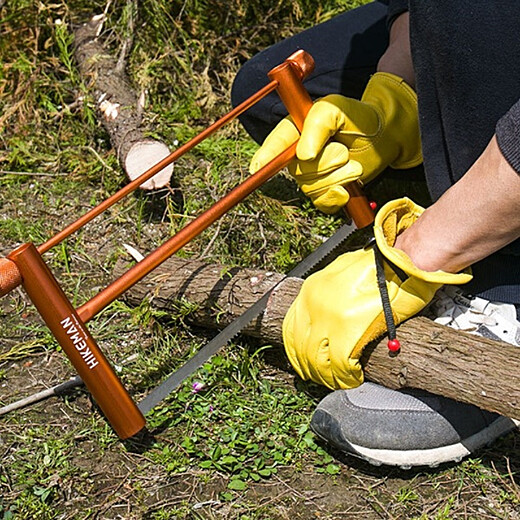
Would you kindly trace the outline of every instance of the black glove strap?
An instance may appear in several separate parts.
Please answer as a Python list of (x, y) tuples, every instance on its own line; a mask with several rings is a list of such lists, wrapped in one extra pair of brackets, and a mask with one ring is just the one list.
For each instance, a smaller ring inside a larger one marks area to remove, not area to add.
[(384, 268), (384, 258), (375, 241), (370, 244), (373, 248), (375, 258), (376, 274), (384, 315), (388, 333), (388, 347), (391, 352), (397, 352), (400, 348), (400, 344), (396, 336), (396, 327), (389, 297)]

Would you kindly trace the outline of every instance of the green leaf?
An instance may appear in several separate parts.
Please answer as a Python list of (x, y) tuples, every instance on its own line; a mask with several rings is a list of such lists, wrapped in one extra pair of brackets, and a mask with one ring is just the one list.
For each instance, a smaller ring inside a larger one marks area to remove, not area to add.
[(33, 491), (34, 495), (38, 496), (42, 496), (47, 490), (47, 488), (44, 488), (36, 486), (33, 489)]
[(326, 472), (331, 475), (335, 475), (339, 473), (340, 472), (340, 468), (337, 464), (333, 464), (331, 463), (330, 465), (329, 463), (325, 469)]
[(230, 481), (227, 487), (230, 489), (237, 491), (241, 491), (247, 488), (247, 484), (243, 480), (237, 479), (235, 479)]
[(211, 457), (213, 459), (219, 459), (222, 454), (222, 450), (220, 446), (218, 445), (217, 445), (212, 452)]
[(297, 431), (298, 435), (302, 435), (308, 431), (308, 425), (304, 423), (299, 427)]
[(257, 453), (259, 450), (259, 445), (256, 443), (248, 445), (247, 450), (248, 448), (249, 453), (254, 454), (252, 453)]
[(237, 458), (234, 456), (230, 455), (223, 457), (220, 461), (220, 463), (226, 465), (235, 464), (233, 463), (237, 462)]

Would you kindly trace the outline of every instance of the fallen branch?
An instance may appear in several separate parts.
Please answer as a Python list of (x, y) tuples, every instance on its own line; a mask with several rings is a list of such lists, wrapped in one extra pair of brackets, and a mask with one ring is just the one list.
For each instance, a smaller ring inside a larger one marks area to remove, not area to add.
[[(75, 39), (75, 56), (79, 66), (80, 74), (96, 100), (96, 108), (107, 131), (121, 165), (132, 181), (145, 171), (169, 155), (170, 151), (167, 145), (160, 141), (146, 137), (141, 124), (144, 101), (144, 92), (140, 97), (135, 93), (124, 71), (124, 59), (117, 60), (108, 53), (98, 37), (104, 21), (104, 15), (97, 15), (74, 31)], [(165, 186), (170, 180), (174, 167), (170, 165), (140, 186), (145, 189), (155, 189)], [(124, 45), (122, 56), (126, 54), (128, 45)]]
[(59, 396), (67, 393), (74, 388), (83, 385), (83, 381), (78, 375), (69, 380), (49, 388), (36, 393), (0, 408), (0, 416), (36, 403), (53, 396)]
[[(68, 380), (46, 389), (37, 392), (24, 398), (20, 399), (2, 407), (0, 407), (0, 416), (4, 415), (13, 411), (24, 408), (28, 406), (54, 396), (60, 396), (68, 394), (72, 389), (85, 385), (79, 374)], [(123, 360), (119, 365), (116, 365), (116, 370), (120, 370), (122, 366), (123, 366), (137, 358), (138, 355), (134, 354)]]
[[(395, 389), (407, 387), (418, 388), (475, 405), (520, 420), (520, 390), (517, 380), (520, 369), (520, 351), (512, 345), (461, 332), (439, 325), (424, 317), (416, 317), (400, 325), (398, 333), (403, 348), (397, 356), (391, 357), (384, 340), (369, 346), (365, 351), (363, 362), (367, 379)], [(232, 268), (174, 257), (168, 260), (128, 292), (125, 297), (130, 304), (137, 304), (148, 297), (154, 307), (173, 313), (177, 312), (179, 300), (185, 300), (196, 307), (186, 318), (197, 325), (212, 328), (222, 328), (239, 315), (271, 288), (284, 278), (281, 274), (251, 269)], [(244, 331), (245, 335), (261, 338), (266, 343), (282, 345), (281, 328), (284, 315), (298, 293), (302, 280), (291, 278), (285, 280), (273, 291), (265, 312)], [(115, 271), (121, 274), (125, 268), (119, 263)]]

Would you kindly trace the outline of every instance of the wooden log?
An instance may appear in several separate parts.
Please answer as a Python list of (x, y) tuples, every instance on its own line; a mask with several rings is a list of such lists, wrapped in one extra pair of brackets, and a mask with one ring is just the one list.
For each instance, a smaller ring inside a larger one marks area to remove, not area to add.
[[(117, 60), (107, 52), (98, 36), (104, 20), (104, 15), (96, 15), (88, 22), (75, 29), (75, 56), (82, 78), (91, 91), (95, 100), (97, 111), (114, 147), (119, 161), (131, 181), (170, 154), (169, 147), (163, 142), (147, 137), (141, 124), (144, 101), (144, 94), (138, 97), (124, 71), (124, 60)], [(169, 182), (173, 172), (173, 165), (169, 165), (140, 186), (144, 189), (151, 190), (165, 186)]]
[[(476, 405), (484, 409), (496, 412), (520, 420), (520, 389), (517, 383), (520, 372), (520, 352), (517, 347), (455, 330), (435, 323), (424, 317), (414, 317), (399, 326), (398, 334), (402, 347), (398, 355), (390, 355), (384, 338), (366, 348), (362, 359), (367, 379), (395, 389), (410, 387), (423, 389), (433, 393)], [(243, 312), (267, 291), (279, 283), (274, 290), (264, 313), (244, 330), (244, 334), (262, 339), (266, 343), (282, 345), (281, 327), (284, 315), (298, 293), (303, 280), (294, 278), (285, 278), (280, 274), (261, 270), (233, 268), (173, 257), (126, 293), (125, 297), (130, 304), (137, 304), (147, 297), (155, 308), (173, 313), (177, 312), (179, 301), (184, 300), (196, 307), (186, 319), (201, 327), (222, 328)], [(116, 267), (116, 273), (122, 274), (124, 267), (120, 262)]]

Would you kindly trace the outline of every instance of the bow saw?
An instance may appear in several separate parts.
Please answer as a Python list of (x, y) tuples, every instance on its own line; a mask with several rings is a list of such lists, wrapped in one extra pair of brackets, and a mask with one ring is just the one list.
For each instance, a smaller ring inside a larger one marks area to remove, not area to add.
[[(85, 324), (107, 306), (268, 180), (295, 158), (296, 142), (253, 175), (249, 177), (173, 236), (87, 302), (75, 309), (46, 264), (42, 255), (133, 191), (146, 181), (270, 93), (276, 91), (300, 131), (312, 101), (302, 82), (314, 70), (314, 60), (306, 51), (299, 50), (267, 73), (269, 83), (185, 144), (41, 245), (27, 243), (18, 247), (5, 258), (0, 258), (0, 296), (4, 296), (18, 286), (22, 285), (30, 299), (67, 356), (115, 432), (122, 439), (133, 437), (145, 427), (146, 421), (143, 415), (176, 387), (181, 382), (263, 310), (268, 296), (263, 297), (239, 318), (220, 333), (205, 347), (139, 404), (134, 402)], [(346, 209), (358, 229), (373, 223), (373, 211), (357, 183), (351, 183), (346, 186), (350, 196)], [(288, 274), (294, 276), (303, 275), (327, 255), (332, 245), (324, 244)], [(346, 225), (338, 231), (338, 240), (343, 242), (352, 227)]]

